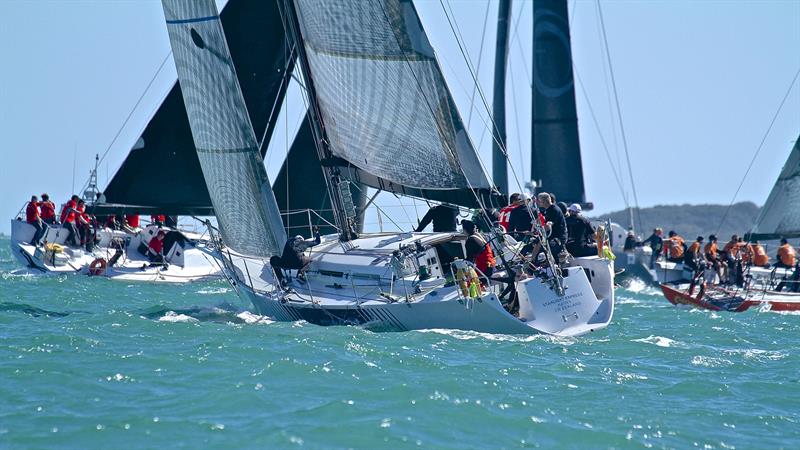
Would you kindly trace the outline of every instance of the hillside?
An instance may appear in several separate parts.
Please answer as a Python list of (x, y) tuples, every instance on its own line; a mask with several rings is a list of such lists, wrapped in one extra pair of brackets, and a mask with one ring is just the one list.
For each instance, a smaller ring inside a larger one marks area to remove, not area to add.
[[(642, 224), (636, 232), (645, 237), (658, 225), (664, 229), (665, 235), (670, 230), (674, 230), (688, 240), (692, 240), (701, 235), (706, 237), (710, 234), (715, 233), (724, 214), (727, 206), (706, 204), (696, 205), (683, 204), (685, 205), (659, 205), (639, 210)], [(725, 222), (718, 232), (718, 238), (724, 242), (734, 233), (741, 235), (748, 231), (752, 226), (759, 212), (760, 208), (752, 202), (741, 202), (733, 205)], [(629, 214), (627, 210), (623, 210), (592, 217), (598, 219), (610, 218), (626, 228), (629, 224)]]

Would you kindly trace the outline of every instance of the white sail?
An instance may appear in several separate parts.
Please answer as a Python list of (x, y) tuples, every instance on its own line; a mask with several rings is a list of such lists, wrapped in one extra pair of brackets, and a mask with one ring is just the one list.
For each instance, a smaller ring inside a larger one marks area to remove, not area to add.
[(286, 238), (276, 201), (270, 185), (229, 51), (214, 0), (163, 0), (164, 11), (178, 75), (197, 153), (224, 241), (230, 247), (244, 254), (264, 257), (279, 253)]
[(800, 236), (800, 210), (798, 206), (800, 202), (800, 138), (798, 138), (765, 204), (760, 213), (752, 234), (757, 238), (771, 238)]

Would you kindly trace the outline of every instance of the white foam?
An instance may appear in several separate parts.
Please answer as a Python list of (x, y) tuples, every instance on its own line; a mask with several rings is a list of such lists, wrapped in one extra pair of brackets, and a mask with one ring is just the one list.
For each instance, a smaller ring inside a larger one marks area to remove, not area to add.
[(634, 342), (638, 342), (651, 344), (662, 347), (670, 347), (677, 346), (681, 345), (681, 343), (666, 337), (652, 335), (646, 338), (637, 339), (631, 340)]
[(699, 366), (710, 367), (718, 367), (734, 365), (732, 361), (722, 358), (697, 355), (691, 359), (691, 364)]
[(231, 291), (231, 288), (223, 287), (218, 287), (214, 288), (204, 288), (197, 291), (198, 294), (206, 295), (210, 295), (223, 294)]
[(276, 322), (273, 320), (268, 318), (268, 317), (255, 314), (249, 311), (243, 311), (235, 315), (241, 320), (248, 324), (262, 323), (263, 324), (270, 324)]
[(190, 323), (199, 322), (199, 320), (195, 318), (182, 314), (178, 314), (173, 311), (169, 311), (164, 315), (157, 320), (162, 322), (183, 323)]
[(445, 335), (461, 340), (483, 339), (491, 341), (522, 342), (530, 342), (540, 340), (561, 344), (568, 345), (575, 343), (573, 339), (542, 334), (537, 334), (525, 336), (486, 333), (480, 332), (462, 330), (448, 329), (426, 329), (424, 330), (415, 330), (415, 332), (426, 333), (433, 333)]

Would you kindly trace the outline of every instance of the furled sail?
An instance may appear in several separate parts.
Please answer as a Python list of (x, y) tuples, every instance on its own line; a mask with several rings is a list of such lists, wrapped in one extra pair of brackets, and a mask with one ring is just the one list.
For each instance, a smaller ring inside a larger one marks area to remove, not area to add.
[(277, 204), (265, 170), (257, 138), (250, 120), (214, 0), (162, 0), (164, 11), (175, 62), (196, 150), (224, 241), (229, 247), (243, 254), (266, 257), (280, 252), (286, 239)]
[(383, 190), (471, 206), (476, 204), (474, 191), (489, 191), (490, 185), (460, 117), (413, 4), (410, 0), (345, 0), (339, 1), (295, 0), (295, 6), (308, 65), (313, 79), (318, 110), (329, 149), (340, 161), (326, 161), (322, 163), (344, 165), (347, 177)]
[(799, 136), (792, 150), (763, 208), (762, 208), (751, 236), (754, 239), (776, 239), (782, 237), (800, 237), (800, 194), (800, 138)]
[[(213, 215), (212, 205), (197, 157), (180, 86), (176, 81), (125, 160), (104, 191), (106, 204), (97, 206), (95, 212), (135, 211), (145, 213)], [(288, 82), (285, 76), (292, 69), (294, 57), (288, 50), (284, 31), (277, 5), (274, 1), (248, 0), (229, 0), (220, 15), (228, 44), (256, 137), (263, 140), (262, 157), (270, 140)]]
[(569, 26), (566, 0), (536, 0), (533, 4), (534, 17), (533, 36), (533, 91), (531, 169), (532, 179), (537, 182), (541, 181), (540, 187), (542, 191), (554, 193), (559, 201), (570, 203), (586, 203), (579, 142)]

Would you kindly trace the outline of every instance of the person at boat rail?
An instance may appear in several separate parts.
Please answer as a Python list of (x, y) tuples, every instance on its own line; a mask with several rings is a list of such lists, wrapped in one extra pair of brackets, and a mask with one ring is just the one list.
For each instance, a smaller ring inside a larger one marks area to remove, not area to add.
[(642, 245), (646, 244), (649, 245), (652, 251), (651, 256), (649, 267), (651, 269), (655, 269), (655, 263), (658, 257), (662, 252), (664, 247), (663, 228), (658, 227), (653, 230), (653, 232), (650, 237), (643, 241)]
[(724, 262), (720, 260), (718, 246), (718, 238), (712, 233), (708, 238), (709, 242), (705, 246), (703, 252), (707, 262), (708, 262), (717, 274), (720, 280), (724, 280), (725, 270), (727, 266)]
[(597, 255), (597, 245), (595, 242), (595, 229), (587, 219), (582, 214), (582, 207), (576, 203), (570, 205), (567, 209), (568, 214), (565, 220), (567, 231), (567, 236), (566, 247), (568, 252), (575, 257), (580, 257)]
[(702, 252), (704, 239), (703, 236), (698, 236), (695, 242), (692, 243), (684, 254), (683, 265), (688, 268), (692, 270), (697, 270), (700, 265), (704, 263), (703, 254)]
[(421, 232), (433, 221), (433, 232), (455, 232), (457, 229), (457, 219), (459, 212), (458, 208), (454, 206), (443, 203), (430, 208), (420, 221), (418, 226), (415, 230), (415, 232)]
[(726, 260), (731, 267), (736, 259), (740, 258), (739, 252), (741, 248), (739, 244), (739, 236), (735, 234), (731, 236), (731, 240), (727, 242), (722, 251), (722, 255)]
[(81, 245), (86, 245), (90, 240), (92, 221), (91, 217), (85, 212), (86, 208), (85, 201), (79, 198), (76, 209), (76, 226), (79, 232), (81, 243)]
[(79, 248), (81, 245), (79, 238), (80, 234), (76, 226), (76, 219), (77, 213), (76, 209), (79, 198), (77, 195), (72, 195), (70, 200), (63, 206), (60, 216), (60, 221), (63, 227), (67, 230), (68, 234), (65, 242), (69, 245), (72, 245)]
[(37, 196), (33, 195), (26, 208), (26, 222), (34, 227), (36, 231), (30, 243), (32, 245), (39, 245), (42, 237), (43, 237), (46, 231), (46, 226), (43, 222), (40, 215), (40, 204)]
[(739, 253), (743, 264), (748, 265), (752, 264), (753, 256), (753, 248), (751, 244), (747, 242), (745, 242), (743, 237), (739, 237), (737, 244), (739, 248)]
[(526, 192), (520, 195), (520, 204), (512, 210), (509, 218), (508, 231), (518, 241), (523, 240), (532, 229), (533, 220), (532, 211), (541, 219), (541, 216), (536, 208), (531, 205), (532, 199)]
[(147, 255), (149, 259), (152, 263), (160, 264), (164, 264), (164, 256), (163, 252), (164, 248), (164, 239), (166, 236), (166, 231), (160, 230), (155, 237), (152, 238), (148, 244), (148, 248)]
[(508, 205), (502, 208), (501, 209), (498, 214), (498, 225), (502, 227), (504, 231), (509, 232), (510, 228), (510, 222), (511, 212), (518, 207), (523, 204), (523, 200), (520, 193), (514, 193), (510, 195)]
[(782, 268), (794, 268), (796, 263), (796, 252), (794, 248), (788, 243), (787, 239), (783, 238), (780, 241), (780, 245), (777, 251), (776, 257), (777, 261), (776, 262), (775, 267)]
[(285, 245), (281, 256), (271, 256), (270, 263), (281, 286), (285, 286), (285, 281), (284, 274), (282, 269), (297, 269), (297, 279), (303, 283), (305, 279), (304, 273), (311, 261), (311, 259), (305, 255), (305, 250), (319, 244), (321, 240), (319, 229), (316, 225), (313, 229), (314, 239), (305, 240), (302, 236), (298, 235), (288, 240)]
[(468, 236), (465, 243), (466, 255), (467, 260), (473, 262), (478, 270), (483, 273), (486, 277), (490, 277), (493, 273), (496, 262), (492, 249), (483, 236), (477, 232), (475, 223), (469, 220), (463, 220), (461, 223), (463, 232)]
[(153, 224), (159, 226), (164, 226), (166, 221), (166, 216), (162, 214), (163, 215), (151, 215), (150, 218), (151, 224)]
[(564, 246), (568, 239), (568, 234), (565, 217), (559, 208), (551, 202), (551, 196), (547, 193), (541, 193), (537, 195), (537, 202), (539, 207), (545, 211), (543, 213), (545, 222), (544, 226), (549, 235), (548, 240), (550, 248), (554, 257), (560, 253), (564, 248)]
[(634, 252), (635, 248), (643, 244), (637, 240), (634, 230), (631, 228), (629, 228), (626, 235), (626, 239), (624, 243), (623, 250), (625, 252), (630, 252), (628, 253)]
[(677, 234), (676, 232), (671, 230), (668, 234), (668, 238), (664, 243), (664, 253), (669, 262), (682, 263), (686, 247), (684, 239)]
[(140, 219), (138, 214), (133, 214), (129, 215), (124, 216), (126, 224), (133, 229), (135, 229), (139, 228), (140, 223)]
[(757, 240), (753, 242), (752, 247), (753, 256), (752, 259), (752, 265), (757, 267), (768, 268), (770, 267), (769, 258), (764, 247)]
[(51, 201), (47, 193), (43, 193), (41, 196), (41, 200), (39, 203), (41, 213), (40, 217), (44, 223), (50, 225), (54, 225), (56, 222), (55, 204)]

